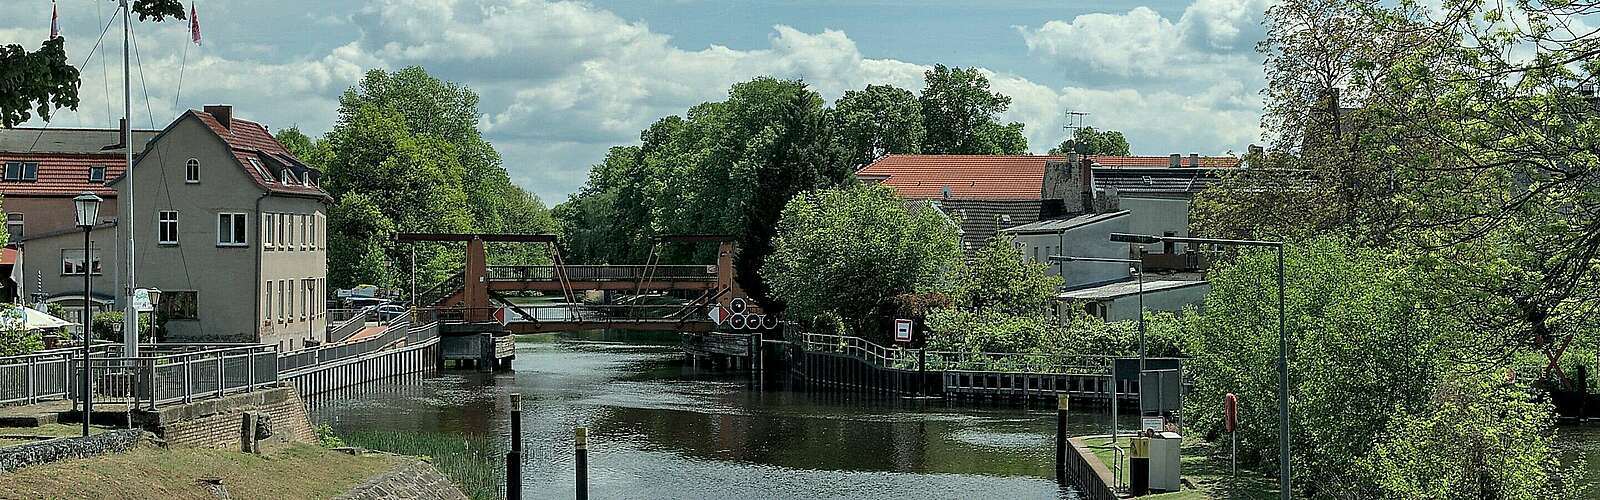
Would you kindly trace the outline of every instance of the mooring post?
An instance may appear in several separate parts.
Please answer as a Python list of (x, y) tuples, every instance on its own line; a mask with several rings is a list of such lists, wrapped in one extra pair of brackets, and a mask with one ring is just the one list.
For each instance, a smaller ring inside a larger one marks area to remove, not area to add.
[(522, 442), (521, 423), (522, 415), (520, 406), (521, 400), (519, 393), (511, 393), (510, 398), (510, 429), (511, 451), (506, 454), (506, 494), (508, 500), (521, 500), (521, 460)]
[(576, 500), (587, 500), (588, 496), (588, 490), (587, 471), (588, 467), (587, 454), (587, 427), (578, 427), (575, 431), (575, 453), (576, 475)]
[(1067, 425), (1069, 402), (1069, 396), (1061, 393), (1058, 398), (1056, 425), (1056, 454), (1055, 469), (1058, 482), (1066, 481), (1065, 471), (1066, 449), (1068, 441), (1067, 436)]

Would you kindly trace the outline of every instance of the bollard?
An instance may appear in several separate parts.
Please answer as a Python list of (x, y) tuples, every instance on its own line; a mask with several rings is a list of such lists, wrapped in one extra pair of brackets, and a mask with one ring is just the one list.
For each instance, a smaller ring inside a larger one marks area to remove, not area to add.
[(583, 427), (578, 427), (575, 431), (575, 453), (576, 475), (576, 500), (587, 500), (588, 496), (588, 491), (587, 470), (588, 466), (587, 459), (587, 428)]
[(507, 477), (506, 482), (506, 499), (511, 500), (521, 500), (521, 455), (522, 447), (520, 393), (512, 393), (510, 397), (511, 407), (511, 437), (511, 451), (507, 453), (506, 458)]
[(1068, 395), (1062, 394), (1058, 396), (1058, 403), (1056, 425), (1056, 475), (1058, 482), (1066, 482), (1065, 469), (1067, 438), (1067, 425), (1069, 401)]
[(1142, 496), (1149, 493), (1150, 479), (1150, 459), (1149, 446), (1150, 438), (1141, 436), (1129, 438), (1131, 451), (1129, 459), (1129, 493), (1134, 496)]

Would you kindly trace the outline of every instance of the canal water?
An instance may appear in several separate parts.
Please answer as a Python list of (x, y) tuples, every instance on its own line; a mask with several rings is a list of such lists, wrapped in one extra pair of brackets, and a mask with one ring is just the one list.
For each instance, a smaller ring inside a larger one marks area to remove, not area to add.
[[(502, 456), (509, 431), (508, 393), (519, 392), (523, 396), (524, 491), (527, 498), (571, 498), (574, 492), (573, 428), (584, 425), (590, 429), (590, 494), (592, 498), (1073, 498), (1072, 492), (1053, 482), (1054, 407), (958, 406), (881, 397), (805, 391), (779, 383), (757, 384), (746, 375), (697, 369), (684, 361), (675, 334), (593, 333), (526, 339), (519, 343), (513, 372), (490, 374), (452, 370), (418, 383), (316, 403), (312, 418), (332, 426), (337, 433), (388, 432), (442, 435), (490, 445), (488, 456)], [(1110, 419), (1104, 411), (1074, 412), (1068, 422), (1075, 434), (1105, 432)], [(1123, 417), (1125, 429), (1137, 426), (1137, 420)]]

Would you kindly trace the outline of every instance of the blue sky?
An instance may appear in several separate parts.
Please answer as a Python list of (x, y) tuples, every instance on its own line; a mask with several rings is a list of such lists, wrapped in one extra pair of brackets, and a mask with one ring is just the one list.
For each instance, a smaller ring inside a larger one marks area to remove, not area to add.
[[(205, 45), (186, 49), (187, 27), (183, 22), (136, 25), (148, 104), (135, 72), (135, 122), (160, 127), (182, 110), (220, 101), (236, 105), (236, 114), (279, 129), (294, 125), (318, 135), (333, 125), (338, 95), (369, 69), (422, 65), (435, 75), (471, 86), (482, 95), (480, 127), (502, 155), (512, 178), (554, 205), (583, 183), (588, 168), (612, 145), (637, 142), (638, 131), (660, 116), (679, 113), (699, 102), (721, 99), (731, 83), (762, 75), (805, 79), (828, 100), (875, 82), (920, 89), (921, 72), (935, 63), (984, 68), (997, 89), (1015, 100), (1004, 119), (1024, 122), (1032, 150), (1043, 153), (1062, 138), (1065, 110), (1090, 111), (1086, 124), (1125, 131), (1137, 154), (1238, 152), (1259, 138), (1261, 59), (1253, 50), (1268, 0), (1209, 0), (1061, 1), (843, 0), (795, 1), (665, 0), (661, 1), (451, 0), (276, 1), (197, 0)], [(107, 39), (113, 52), (103, 68), (99, 52), (83, 68), (82, 106), (56, 116), (56, 126), (103, 126), (120, 116), (119, 40), (114, 29)], [(69, 57), (77, 65), (89, 52), (115, 3), (107, 0), (59, 0)], [(4, 0), (0, 41), (34, 47), (48, 32), (49, 0)]]

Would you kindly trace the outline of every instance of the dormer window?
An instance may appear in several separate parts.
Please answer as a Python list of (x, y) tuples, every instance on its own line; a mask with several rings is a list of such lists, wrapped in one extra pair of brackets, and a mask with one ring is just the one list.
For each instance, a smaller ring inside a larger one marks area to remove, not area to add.
[(36, 181), (39, 165), (37, 162), (7, 162), (5, 165), (4, 180), (9, 181)]
[(90, 167), (89, 174), (89, 181), (92, 183), (104, 183), (106, 179), (106, 167), (103, 165), (94, 165)]
[(200, 162), (195, 158), (191, 158), (186, 161), (185, 172), (185, 183), (199, 183), (200, 167)]
[(293, 182), (294, 176), (292, 172), (288, 169), (284, 169), (280, 178), (283, 185), (291, 185)]
[(311, 174), (309, 170), (303, 172), (302, 177), (302, 184), (306, 186), (313, 186), (312, 181)]
[(249, 162), (263, 180), (271, 180), (271, 176), (268, 172), (257, 159), (252, 157), (253, 158), (249, 158)]

